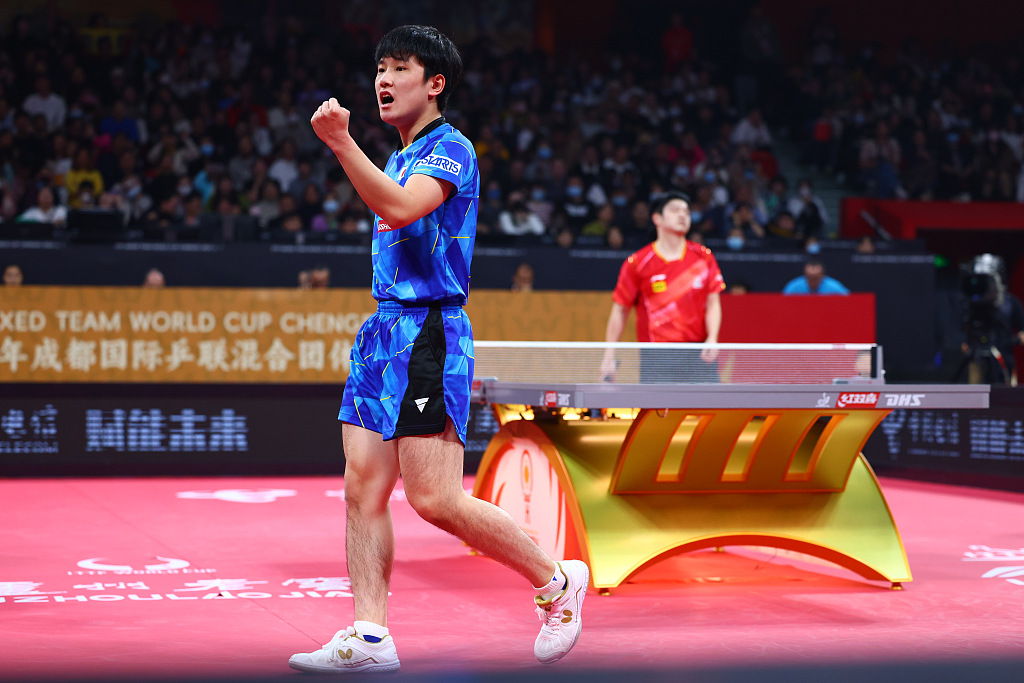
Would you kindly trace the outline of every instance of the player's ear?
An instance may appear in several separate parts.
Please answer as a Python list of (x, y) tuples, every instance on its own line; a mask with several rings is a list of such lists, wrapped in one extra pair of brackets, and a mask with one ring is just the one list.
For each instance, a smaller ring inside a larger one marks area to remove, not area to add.
[(430, 87), (429, 90), (429, 94), (435, 97), (439, 95), (444, 89), (446, 83), (445, 78), (442, 74), (436, 74), (428, 79)]

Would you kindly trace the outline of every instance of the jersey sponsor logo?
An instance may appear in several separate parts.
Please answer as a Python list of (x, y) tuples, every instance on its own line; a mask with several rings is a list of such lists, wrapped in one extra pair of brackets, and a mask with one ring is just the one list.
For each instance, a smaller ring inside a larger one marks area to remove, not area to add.
[(380, 219), (378, 219), (377, 227), (377, 231), (380, 232), (390, 231), (394, 229), (386, 223)]
[(862, 408), (873, 408), (877, 405), (880, 395), (875, 392), (844, 392), (839, 395), (836, 404), (836, 408), (845, 408), (849, 407)]
[(920, 407), (926, 394), (887, 394), (885, 397), (885, 403), (886, 407)]
[(461, 171), (461, 164), (443, 156), (431, 154), (420, 160), (415, 164), (414, 168), (421, 166), (428, 166), (440, 169), (457, 176)]

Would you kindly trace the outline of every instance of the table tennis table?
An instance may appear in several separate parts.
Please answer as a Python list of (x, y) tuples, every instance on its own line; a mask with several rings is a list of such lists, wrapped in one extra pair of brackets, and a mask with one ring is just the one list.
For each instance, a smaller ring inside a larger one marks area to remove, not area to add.
[(734, 545), (779, 548), (825, 559), (871, 580), (887, 581), (894, 589), (913, 579), (899, 532), (877, 480), (861, 449), (875, 428), (893, 409), (987, 409), (990, 389), (987, 385), (885, 385), (879, 363), (869, 378), (810, 383), (679, 383), (512, 381), (487, 376), (475, 382), (475, 399), (491, 406), (501, 427), (487, 448), (477, 472), (474, 495), (502, 507), (554, 559), (578, 557), (589, 563), (594, 587), (606, 593), (651, 564), (675, 553)]

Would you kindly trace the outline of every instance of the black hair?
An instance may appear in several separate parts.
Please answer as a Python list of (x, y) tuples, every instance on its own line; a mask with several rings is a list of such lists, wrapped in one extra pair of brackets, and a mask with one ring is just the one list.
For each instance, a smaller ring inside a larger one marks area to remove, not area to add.
[(405, 25), (390, 30), (377, 44), (374, 57), (376, 64), (386, 57), (403, 60), (415, 57), (424, 66), (425, 80), (439, 74), (445, 77), (445, 87), (436, 99), (439, 111), (444, 112), (447, 106), (450, 95), (461, 79), (463, 68), (462, 58), (457, 48), (449, 38), (433, 27), (417, 25)]
[(691, 202), (689, 196), (684, 193), (677, 191), (670, 191), (661, 196), (653, 202), (650, 210), (652, 215), (657, 214), (661, 215), (666, 205), (673, 200), (681, 200), (686, 202), (688, 206)]

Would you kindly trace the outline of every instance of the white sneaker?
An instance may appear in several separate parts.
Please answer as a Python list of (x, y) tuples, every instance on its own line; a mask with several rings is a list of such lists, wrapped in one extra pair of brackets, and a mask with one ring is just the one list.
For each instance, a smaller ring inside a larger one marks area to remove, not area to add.
[(535, 643), (535, 657), (543, 663), (551, 663), (563, 658), (573, 647), (579, 638), (582, 626), (581, 615), (582, 606), (589, 583), (589, 569), (584, 562), (576, 559), (557, 563), (567, 580), (565, 588), (547, 601), (535, 596), (537, 611), (542, 623), (542, 627)]
[(309, 653), (301, 653), (290, 656), (289, 663), (290, 668), (311, 673), (384, 672), (391, 672), (399, 670), (400, 664), (392, 637), (387, 634), (380, 643), (370, 643), (357, 633), (354, 627), (350, 626), (346, 629), (338, 631), (332, 639), (319, 650)]

